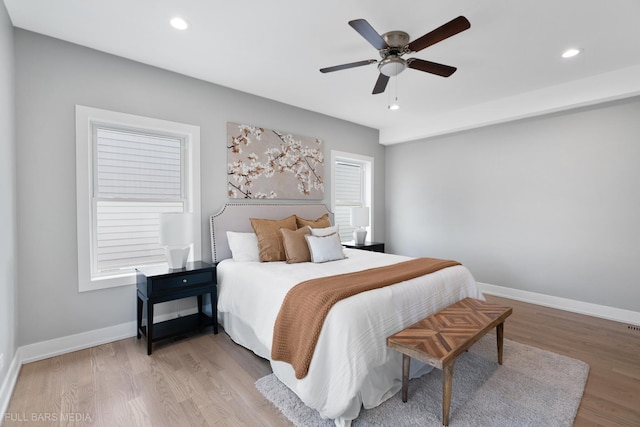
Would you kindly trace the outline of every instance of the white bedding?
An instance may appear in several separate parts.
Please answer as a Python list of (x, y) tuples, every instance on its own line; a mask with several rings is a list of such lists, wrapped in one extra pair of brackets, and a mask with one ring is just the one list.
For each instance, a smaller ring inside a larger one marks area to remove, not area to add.
[[(396, 393), (401, 388), (401, 354), (386, 348), (386, 337), (451, 304), (466, 297), (483, 298), (470, 272), (463, 266), (455, 266), (391, 286), (359, 294), (339, 302), (329, 312), (322, 330), (306, 378), (296, 380), (292, 367), (284, 362), (270, 362), (277, 377), (296, 393), (305, 404), (318, 410), (322, 417), (334, 419), (337, 425), (349, 425), (358, 415), (362, 406), (366, 408), (375, 407)], [(262, 357), (270, 359), (274, 324), (281, 304), (289, 289), (302, 281), (317, 277), (333, 275), (391, 264), (409, 259), (401, 256), (349, 249), (345, 249), (346, 259), (322, 264), (273, 262), (268, 263), (223, 261), (218, 264), (218, 309), (221, 323), (232, 339)]]

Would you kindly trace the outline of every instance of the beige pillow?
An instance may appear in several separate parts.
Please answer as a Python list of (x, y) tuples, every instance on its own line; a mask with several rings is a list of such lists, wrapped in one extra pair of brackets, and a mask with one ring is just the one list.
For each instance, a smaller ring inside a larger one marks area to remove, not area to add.
[(329, 219), (329, 214), (327, 213), (314, 220), (305, 219), (298, 216), (296, 216), (297, 227), (300, 228), (307, 226), (314, 228), (324, 228), (332, 226)]
[(296, 215), (292, 215), (282, 220), (273, 220), (250, 218), (250, 221), (258, 240), (259, 254), (259, 258), (261, 262), (278, 261), (285, 261), (286, 257), (283, 244), (282, 235), (279, 230), (282, 228), (292, 230), (296, 230)]
[(294, 263), (307, 262), (311, 261), (311, 257), (305, 236), (310, 234), (309, 227), (306, 226), (295, 231), (282, 228), (280, 231), (283, 238), (283, 242), (287, 263)]

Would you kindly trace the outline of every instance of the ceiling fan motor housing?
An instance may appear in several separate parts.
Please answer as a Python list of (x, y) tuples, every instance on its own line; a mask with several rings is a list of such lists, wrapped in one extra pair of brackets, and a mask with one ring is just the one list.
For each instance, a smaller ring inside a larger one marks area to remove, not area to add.
[(385, 41), (389, 47), (404, 48), (409, 42), (409, 36), (406, 32), (400, 31), (392, 31), (385, 33), (381, 36)]
[(381, 36), (388, 46), (387, 48), (381, 50), (380, 53), (383, 59), (379, 62), (378, 66), (379, 72), (389, 77), (397, 75), (407, 67), (407, 61), (400, 57), (406, 53), (406, 47), (409, 42), (409, 36), (406, 32), (400, 31), (390, 31)]

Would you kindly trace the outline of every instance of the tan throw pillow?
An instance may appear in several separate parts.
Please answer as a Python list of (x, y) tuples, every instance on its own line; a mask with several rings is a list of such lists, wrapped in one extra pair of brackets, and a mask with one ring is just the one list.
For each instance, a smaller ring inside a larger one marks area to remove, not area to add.
[(283, 238), (283, 242), (287, 263), (298, 263), (311, 261), (311, 257), (305, 236), (310, 234), (309, 227), (304, 227), (294, 231), (282, 228), (280, 231)]
[(296, 230), (296, 215), (292, 215), (282, 220), (273, 220), (250, 218), (250, 221), (258, 240), (259, 256), (261, 262), (278, 261), (285, 261), (286, 257), (283, 244), (282, 235), (279, 230), (283, 228), (291, 230)]
[(300, 228), (307, 226), (314, 228), (324, 228), (332, 226), (329, 219), (329, 214), (327, 213), (314, 220), (305, 219), (298, 216), (296, 216), (297, 227)]

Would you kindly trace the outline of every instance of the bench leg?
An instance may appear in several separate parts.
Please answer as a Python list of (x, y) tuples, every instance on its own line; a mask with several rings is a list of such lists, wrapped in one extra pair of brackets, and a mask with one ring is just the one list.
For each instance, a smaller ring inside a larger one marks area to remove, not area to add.
[(503, 357), (503, 349), (504, 327), (504, 322), (497, 325), (496, 330), (497, 340), (498, 362), (501, 366), (502, 365)]
[(409, 376), (410, 366), (410, 361), (411, 359), (409, 355), (403, 354), (402, 371), (402, 401), (407, 403), (408, 391)]
[(443, 417), (442, 422), (444, 426), (448, 426), (450, 407), (452, 389), (453, 371), (455, 360), (448, 365), (443, 366)]

